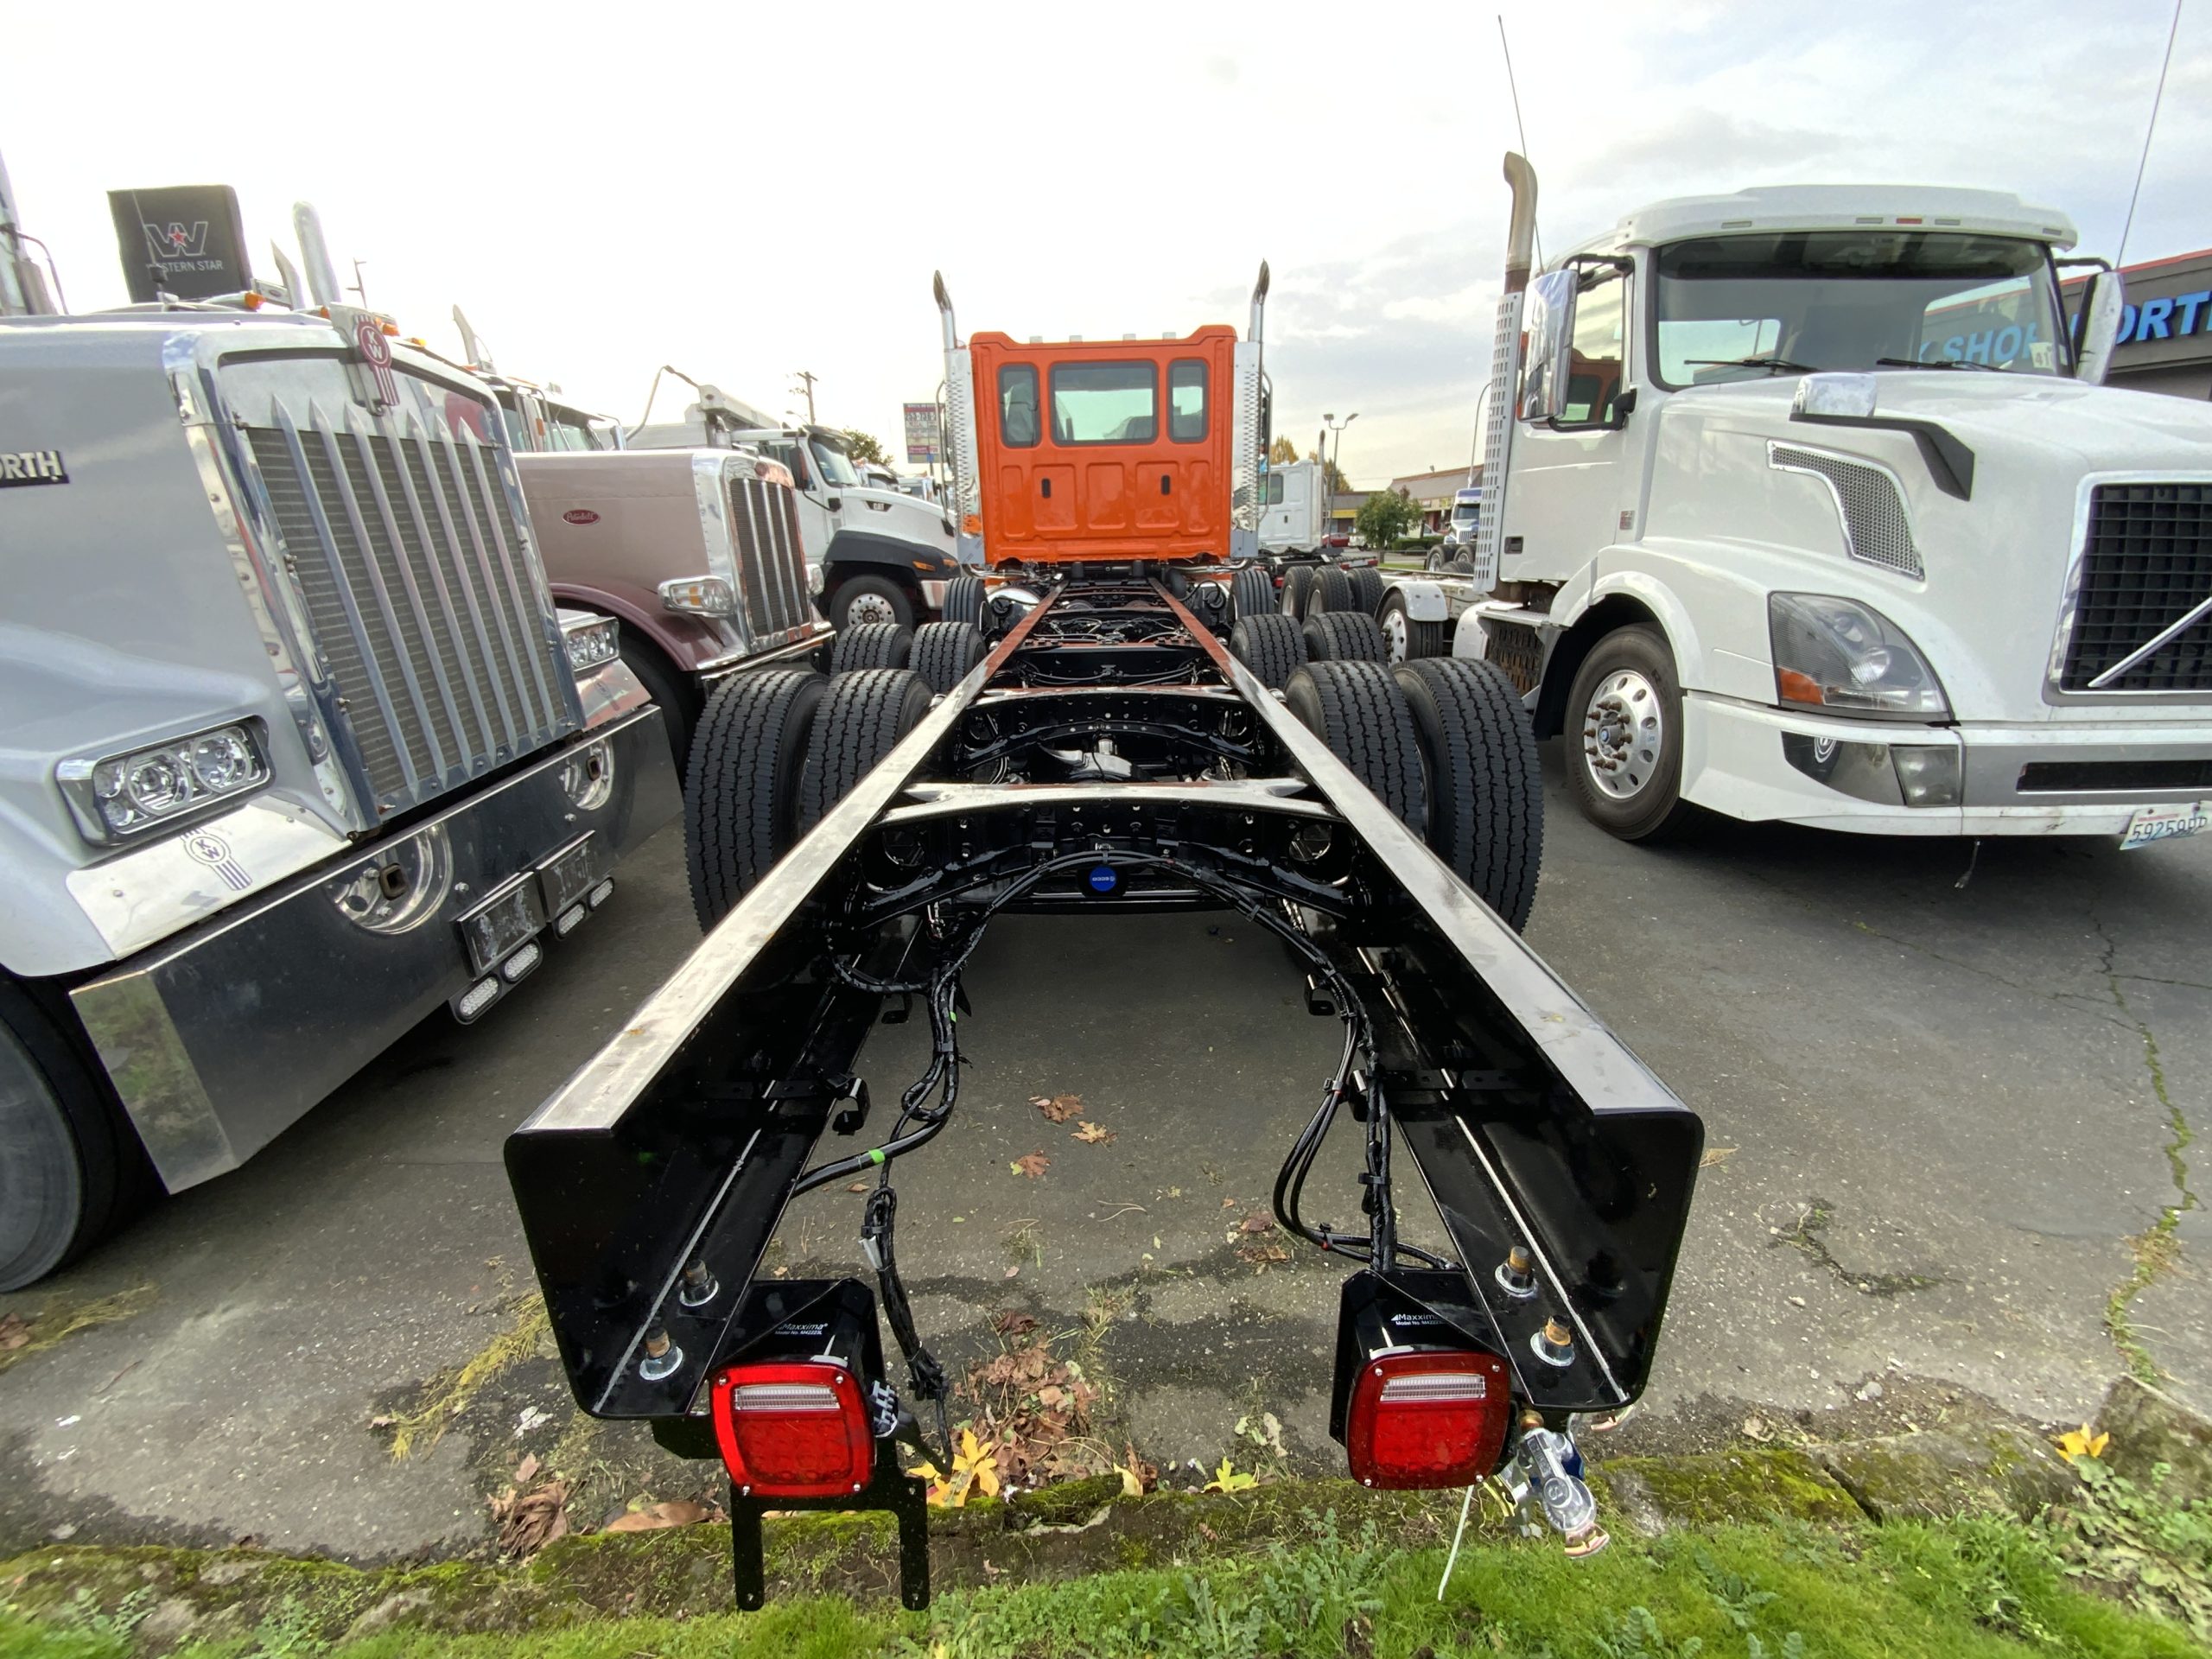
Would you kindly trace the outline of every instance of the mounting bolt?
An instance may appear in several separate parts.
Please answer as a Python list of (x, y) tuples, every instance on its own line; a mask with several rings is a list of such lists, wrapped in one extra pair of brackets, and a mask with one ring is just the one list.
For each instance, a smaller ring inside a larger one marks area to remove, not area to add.
[(664, 1380), (676, 1373), (683, 1363), (683, 1351), (672, 1343), (664, 1326), (655, 1325), (648, 1330), (644, 1339), (644, 1357), (639, 1367), (639, 1374), (644, 1380), (656, 1382)]
[(1567, 1326), (1556, 1318), (1548, 1318), (1543, 1328), (1531, 1336), (1529, 1346), (1537, 1358), (1552, 1366), (1563, 1369), (1572, 1365), (1575, 1358), (1571, 1332)]
[(694, 1261), (683, 1269), (678, 1301), (684, 1306), (696, 1308), (711, 1301), (719, 1293), (719, 1284), (703, 1261)]
[(1516, 1300), (1529, 1300), (1536, 1295), (1537, 1287), (1531, 1254), (1524, 1245), (1517, 1243), (1510, 1247), (1506, 1259), (1495, 1268), (1495, 1281), (1506, 1294)]

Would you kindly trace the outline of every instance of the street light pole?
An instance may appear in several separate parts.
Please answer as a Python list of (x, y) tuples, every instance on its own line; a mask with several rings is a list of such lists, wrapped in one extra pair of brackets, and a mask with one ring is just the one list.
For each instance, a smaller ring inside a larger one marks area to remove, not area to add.
[[(1336, 482), (1341, 480), (1340, 458), (1343, 429), (1359, 417), (1356, 411), (1346, 416), (1342, 422), (1337, 422), (1332, 414), (1324, 414), (1323, 486), (1330, 499), (1329, 520), (1332, 525), (1333, 505)], [(1330, 431), (1335, 434), (1335, 459), (1331, 458), (1325, 439)]]
[[(813, 373), (804, 371), (794, 372), (804, 388), (803, 393), (807, 404), (809, 425), (816, 424), (814, 386), (817, 378)], [(796, 386), (791, 389), (794, 394), (801, 393), (801, 386)]]

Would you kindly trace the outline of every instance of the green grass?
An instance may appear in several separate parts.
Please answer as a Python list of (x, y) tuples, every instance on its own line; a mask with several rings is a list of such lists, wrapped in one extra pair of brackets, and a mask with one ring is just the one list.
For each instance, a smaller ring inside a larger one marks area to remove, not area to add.
[[(1652, 1541), (1624, 1537), (1590, 1560), (1570, 1561), (1551, 1541), (1480, 1543), (1464, 1551), (1444, 1601), (1434, 1599), (1444, 1552), (1395, 1548), (1371, 1531), (1340, 1537), (1332, 1513), (1306, 1541), (1197, 1565), (1101, 1573), (1063, 1582), (952, 1592), (917, 1616), (824, 1598), (783, 1600), (760, 1614), (600, 1622), (499, 1637), (397, 1631), (335, 1645), (315, 1636), (308, 1611), (289, 1605), (242, 1643), (177, 1649), (187, 1659), (279, 1659), (328, 1654), (365, 1659), (824, 1659), (875, 1653), (896, 1659), (1038, 1659), (1065, 1654), (1103, 1659), (1263, 1659), (1509, 1654), (1543, 1659), (1836, 1659), (2034, 1654), (2139, 1659), (2204, 1654), (2182, 1624), (2140, 1611), (2162, 1603), (2067, 1516), (2033, 1524), (1987, 1517), (1835, 1529), (1789, 1523), (1675, 1533)], [(0, 1608), (0, 1659), (131, 1659), (153, 1608), (143, 1598), (102, 1611), (82, 1601), (36, 1624)], [(2188, 1557), (2204, 1544), (2196, 1516), (2164, 1544)]]

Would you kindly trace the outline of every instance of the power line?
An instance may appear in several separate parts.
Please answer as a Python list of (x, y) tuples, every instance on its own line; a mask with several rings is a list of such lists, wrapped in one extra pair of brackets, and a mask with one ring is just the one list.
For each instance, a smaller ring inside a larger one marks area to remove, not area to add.
[(2152, 105), (2121, 237), (2115, 265), (2124, 265), (2126, 252), (2158, 114), (2163, 100), (2163, 94), (2181, 16), (2183, 0), (2175, 0), (2174, 10)]

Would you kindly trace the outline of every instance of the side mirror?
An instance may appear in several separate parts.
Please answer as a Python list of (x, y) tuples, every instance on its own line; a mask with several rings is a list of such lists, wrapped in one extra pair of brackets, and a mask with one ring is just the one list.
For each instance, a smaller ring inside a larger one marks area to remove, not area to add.
[(1522, 317), (1525, 340), (1518, 408), (1519, 419), (1531, 423), (1556, 423), (1563, 410), (1572, 363), (1572, 340), (1578, 273), (1571, 268), (1545, 273), (1533, 279), (1524, 294)]
[(2088, 384), (2101, 384), (2105, 380), (2119, 337), (2126, 308), (2124, 278), (2118, 270), (2096, 272), (2088, 278), (2077, 317), (2075, 344), (2075, 378)]

